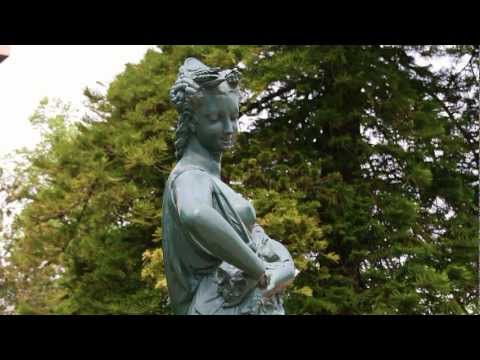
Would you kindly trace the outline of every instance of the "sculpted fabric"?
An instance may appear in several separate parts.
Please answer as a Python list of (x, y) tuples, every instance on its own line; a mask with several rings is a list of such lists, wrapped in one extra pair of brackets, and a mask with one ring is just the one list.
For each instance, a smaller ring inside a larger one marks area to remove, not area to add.
[[(182, 224), (176, 206), (173, 185), (178, 176), (187, 171), (201, 172), (207, 174), (203, 169), (191, 166), (175, 169), (168, 179), (163, 201), (163, 239), (165, 266), (171, 304), (176, 314), (284, 314), (283, 305), (280, 294), (275, 295), (268, 299), (262, 296), (261, 292), (257, 287), (250, 288), (244, 275), (240, 270), (216, 257), (201, 245), (189, 231)], [(270, 268), (282, 268), (287, 276), (293, 276), (294, 270), (293, 260), (286, 249), (278, 242), (269, 238), (259, 224), (252, 224), (252, 231), (249, 230), (249, 223), (254, 217), (248, 217), (255, 210), (238, 212), (239, 204), (231, 201), (213, 177), (211, 177), (212, 205), (235, 230), (250, 247), (266, 264)], [(241, 202), (241, 195), (237, 194)]]

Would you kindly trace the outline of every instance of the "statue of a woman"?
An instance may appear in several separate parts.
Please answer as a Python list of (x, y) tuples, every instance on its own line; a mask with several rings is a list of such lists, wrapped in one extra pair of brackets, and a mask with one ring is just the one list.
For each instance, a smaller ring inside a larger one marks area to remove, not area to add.
[(196, 59), (188, 58), (180, 68), (178, 78), (171, 91), (171, 98), (180, 115), (176, 131), (176, 155), (178, 162), (167, 180), (163, 200), (163, 246), (166, 276), (170, 300), (175, 314), (285, 314), (281, 296), (284, 288), (294, 279), (295, 271), (292, 259), (286, 248), (278, 242), (269, 238), (256, 222), (255, 211), (251, 203), (220, 180), (222, 152), (232, 147), (237, 131), (237, 123), (239, 115), (239, 73), (234, 70), (223, 70), (208, 67)]

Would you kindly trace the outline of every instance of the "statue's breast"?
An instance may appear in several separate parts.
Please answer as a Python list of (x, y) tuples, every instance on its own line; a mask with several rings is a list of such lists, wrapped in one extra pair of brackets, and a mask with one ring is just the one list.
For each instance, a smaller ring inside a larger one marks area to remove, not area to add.
[(222, 191), (233, 206), (248, 229), (251, 231), (256, 220), (256, 215), (255, 210), (252, 204), (240, 194), (236, 192), (223, 182), (219, 180), (215, 180), (217, 184), (221, 187)]

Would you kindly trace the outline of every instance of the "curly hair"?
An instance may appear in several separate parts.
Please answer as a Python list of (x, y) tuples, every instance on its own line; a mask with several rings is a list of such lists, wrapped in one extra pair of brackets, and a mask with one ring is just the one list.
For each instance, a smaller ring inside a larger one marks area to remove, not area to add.
[(179, 117), (176, 128), (175, 155), (177, 160), (181, 159), (191, 135), (191, 131), (188, 125), (194, 116), (194, 112), (198, 107), (207, 92), (225, 93), (225, 90), (220, 89), (220, 84), (226, 81), (229, 86), (227, 92), (232, 93), (239, 99), (240, 95), (238, 86), (240, 77), (239, 73), (236, 69), (228, 70), (220, 70), (220, 68), (210, 68), (195, 58), (187, 58), (179, 70), (178, 77), (170, 92), (170, 98), (179, 113)]

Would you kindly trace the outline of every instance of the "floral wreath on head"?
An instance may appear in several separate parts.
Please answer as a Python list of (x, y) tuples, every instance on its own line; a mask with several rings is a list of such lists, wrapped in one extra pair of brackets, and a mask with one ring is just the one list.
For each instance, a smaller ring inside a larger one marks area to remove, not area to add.
[(236, 69), (226, 70), (222, 71), (219, 67), (210, 68), (205, 65), (195, 58), (187, 58), (179, 70), (179, 75), (175, 83), (170, 92), (171, 101), (175, 104), (179, 113), (183, 111), (187, 102), (188, 98), (197, 95), (201, 89), (211, 89), (226, 81), (232, 89), (237, 88), (240, 80), (240, 72)]

